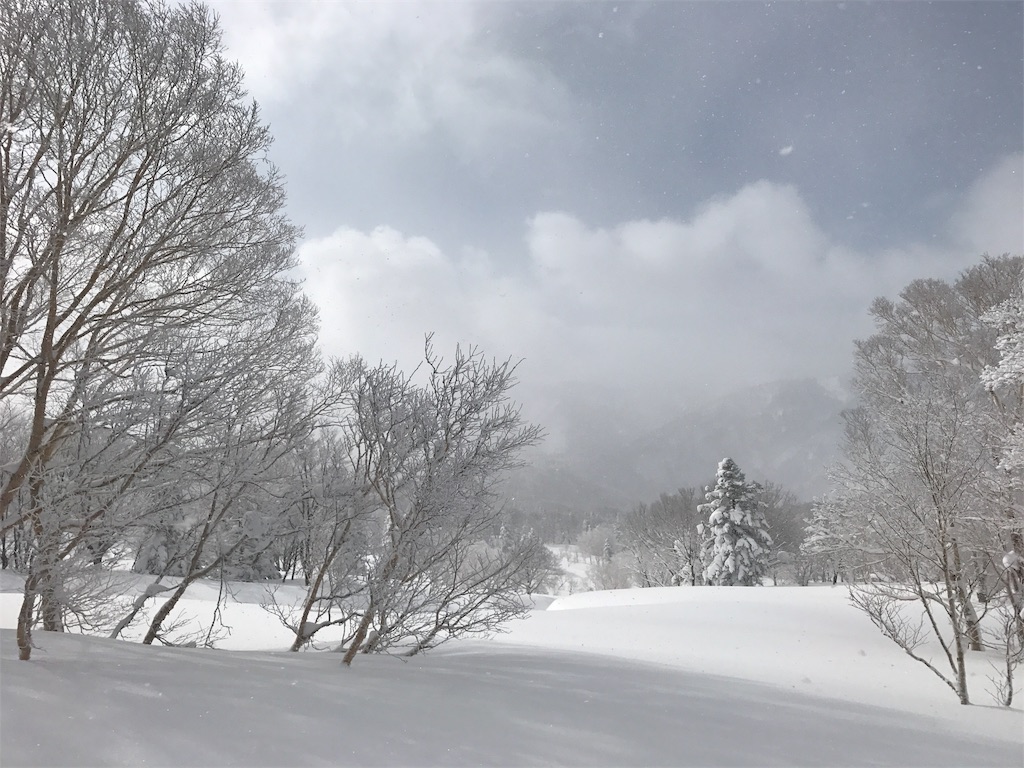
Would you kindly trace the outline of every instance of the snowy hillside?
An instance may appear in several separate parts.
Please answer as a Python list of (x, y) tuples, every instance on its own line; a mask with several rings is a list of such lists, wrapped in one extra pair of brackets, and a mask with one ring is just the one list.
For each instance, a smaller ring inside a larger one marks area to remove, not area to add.
[(841, 411), (851, 404), (835, 388), (812, 379), (776, 382), (742, 390), (705, 406), (690, 408), (664, 426), (631, 444), (628, 453), (639, 477), (646, 485), (670, 492), (680, 486), (700, 486), (713, 480), (716, 463), (724, 456), (733, 456), (752, 479), (780, 483), (806, 501), (828, 489), (825, 467), (835, 461), (842, 434)]
[[(12, 628), (19, 596), (11, 592), (0, 595), (0, 750), (4, 765), (761, 765), (1020, 765), (1024, 742), (1024, 716), (1019, 708), (961, 707), (935, 677), (889, 644), (848, 604), (842, 588), (679, 588), (590, 593), (537, 601), (537, 610), (496, 639), (457, 642), (411, 660), (364, 655), (346, 670), (335, 652), (285, 654), (281, 627), (258, 604), (260, 587), (244, 585), (225, 609), (224, 621), (233, 631), (218, 643), (224, 650), (149, 647), (80, 636), (37, 633), (33, 662), (18, 663)], [(204, 619), (211, 615), (216, 589), (203, 584), (185, 600), (180, 613)], [(985, 663), (980, 663), (971, 681), (977, 701), (984, 704)]]

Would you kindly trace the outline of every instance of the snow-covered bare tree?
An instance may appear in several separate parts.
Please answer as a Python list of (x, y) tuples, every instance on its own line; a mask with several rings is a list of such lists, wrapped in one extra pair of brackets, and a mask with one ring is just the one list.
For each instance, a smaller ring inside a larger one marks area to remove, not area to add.
[(576, 546), (579, 553), (587, 558), (588, 562), (599, 562), (603, 559), (610, 559), (611, 551), (617, 551), (618, 533), (614, 524), (609, 522), (598, 524), (588, 528), (580, 533), (576, 540)]
[(993, 422), (996, 439), (1000, 445), (998, 461), (994, 469), (993, 485), (1003, 488), (1002, 498), (1007, 501), (1006, 514), (1010, 530), (1004, 542), (1004, 553), (997, 567), (1001, 590), (1005, 590), (1008, 604), (1003, 610), (1004, 614), (999, 641), (1005, 644), (1003, 682), (999, 687), (1001, 702), (1009, 706), (1014, 697), (1013, 671), (1024, 659), (1024, 531), (1021, 521), (1024, 516), (1024, 285), (1018, 295), (989, 311), (982, 319), (999, 333), (995, 346), (999, 354), (999, 363), (985, 367), (981, 378), (995, 405)]
[(759, 584), (767, 571), (772, 544), (759, 498), (760, 486), (747, 482), (743, 473), (732, 459), (724, 458), (718, 465), (715, 487), (707, 489), (706, 497), (709, 502), (698, 507), (700, 513), (707, 516), (707, 523), (701, 523), (699, 530), (703, 538), (702, 561), (704, 565), (703, 578), (707, 584), (722, 586), (749, 586)]
[(366, 590), (345, 603), (358, 618), (343, 661), (349, 665), (357, 653), (398, 647), (411, 655), (455, 636), (489, 631), (524, 611), (523, 578), (546, 553), (536, 537), (522, 536), (500, 548), (486, 544), (500, 527), (503, 510), (498, 486), (506, 470), (518, 464), (520, 451), (540, 439), (540, 428), (525, 423), (507, 394), (515, 382), (512, 362), (488, 362), (478, 349), (457, 349), (450, 364), (435, 354), (428, 336), (425, 354), (425, 383), (421, 386), (392, 366), (365, 367), (352, 387), (350, 420), (343, 428), (359, 505), (370, 505), (377, 526), (367, 553), (359, 565)]
[[(376, 527), (373, 515), (375, 508), (367, 494), (358, 489), (353, 478), (348, 445), (341, 430), (331, 426), (321, 430), (297, 450), (292, 462), (294, 503), (289, 511), (290, 531), (284, 538), (304, 576), (306, 595), (297, 609), (272, 600), (266, 605), (294, 635), (290, 650), (296, 651), (313, 639), (317, 632), (329, 626), (347, 626), (350, 633), (366, 588), (363, 575)], [(358, 360), (342, 364), (347, 372), (359, 375), (362, 367)], [(354, 382), (348, 381), (349, 392)]]
[(517, 550), (531, 553), (529, 557), (525, 558), (520, 572), (517, 577), (521, 583), (521, 589), (529, 594), (545, 593), (552, 589), (563, 574), (557, 558), (544, 544), (539, 534), (531, 528), (524, 531), (510, 532), (504, 539), (500, 547), (503, 553), (513, 552)]
[(860, 510), (852, 509), (839, 494), (828, 494), (813, 503), (800, 548), (800, 554), (811, 571), (808, 580), (814, 579), (825, 582), (868, 580), (891, 570), (887, 563), (890, 557), (882, 544), (875, 540), (870, 531), (864, 528)]
[(673, 494), (662, 494), (659, 499), (649, 504), (640, 504), (625, 517), (621, 525), (621, 541), (632, 557), (632, 567), (641, 586), (696, 585), (702, 581), (702, 566), (700, 556), (702, 543), (696, 527), (703, 519), (698, 511), (701, 495), (697, 488), (682, 488)]
[[(981, 382), (982, 371), (995, 362), (995, 332), (981, 320), (987, 311), (1012, 298), (1019, 298), (1024, 259), (987, 257), (952, 284), (936, 280), (916, 280), (903, 291), (898, 302), (877, 298), (872, 307), (877, 333), (856, 345), (855, 386), (861, 405), (846, 414), (845, 460), (833, 473), (839, 490), (831, 499), (834, 520), (848, 520), (848, 530), (836, 532), (849, 540), (856, 534), (877, 553), (884, 581), (855, 590), (854, 599), (888, 637), (942, 678), (964, 704), (969, 703), (965, 650), (982, 646), (979, 602), (993, 597), (986, 583), (1001, 559), (997, 555), (1018, 524), (1010, 493), (995, 471), (1000, 452), (992, 422), (992, 402)], [(941, 647), (944, 662), (935, 663), (920, 650), (926, 627)], [(925, 625), (908, 614), (915, 602)]]
[[(983, 316), (983, 321), (998, 333), (995, 346), (999, 356), (998, 363), (988, 365), (982, 372), (982, 381), (995, 406), (994, 418), (996, 438), (1000, 444), (998, 468), (1001, 472), (1001, 482), (1014, 492), (1010, 500), (1015, 518), (1019, 519), (1024, 512), (1024, 299), (1015, 297), (995, 307)], [(1024, 285), (1018, 289), (1024, 295)]]
[(174, 506), (164, 510), (178, 532), (178, 548), (164, 547), (167, 557), (157, 573), (165, 573), (169, 564), (182, 577), (153, 617), (144, 642), (159, 638), (160, 626), (191, 583), (208, 575), (245, 580), (278, 578), (270, 549), (278, 537), (290, 532), (289, 510), (296, 500), (286, 492), (292, 479), (290, 458), (330, 416), (342, 393), (337, 375), (322, 377), (316, 347), (315, 311), (294, 285), (280, 283), (262, 297), (262, 314), (220, 330), (206, 365), (179, 371), (184, 392), (205, 390), (187, 441), (170, 443), (175, 455), (170, 476), (179, 478), (174, 487)]
[[(245, 305), (251, 313), (264, 309), (252, 299), (292, 266), (296, 231), (283, 216), (283, 188), (275, 171), (265, 160), (271, 137), (243, 89), (241, 69), (224, 59), (218, 22), (203, 4), (91, 0), (10, 0), (0, 15), (0, 340), (0, 397), (29, 414), (26, 438), (3, 476), (0, 504), (3, 531), (27, 528), (35, 542), (17, 634), (21, 658), (29, 658), (35, 598), (48, 601), (62, 590), (57, 562), (77, 553), (160, 452), (174, 426), (156, 415), (166, 398), (155, 371), (176, 378), (159, 351), (163, 342), (220, 317), (225, 324)], [(97, 440), (121, 447), (145, 434), (147, 449), (136, 453), (134, 471), (112, 473), (116, 481), (100, 490), (71, 464), (72, 443), (88, 439), (90, 457), (101, 454)], [(96, 506), (67, 530), (64, 507), (52, 503), (60, 495)], [(80, 478), (66, 488), (91, 486), (89, 495), (49, 487), (55, 466), (62, 479)], [(130, 418), (111, 428), (100, 413), (114, 408)]]
[[(24, 409), (17, 409), (11, 399), (0, 400), (0, 485), (4, 482), (5, 473), (12, 471), (20, 459), (20, 453), (27, 439), (29, 415)], [(6, 569), (23, 570), (27, 569), (27, 548), (23, 542), (30, 536), (26, 522), (9, 527), (2, 526), (3, 521), (0, 517), (0, 568)]]
[(774, 583), (778, 583), (780, 575), (803, 582), (800, 572), (807, 565), (800, 563), (800, 553), (810, 512), (811, 505), (800, 501), (792, 492), (773, 482), (767, 481), (759, 485), (757, 500), (760, 504), (772, 542), (768, 565), (768, 569)]

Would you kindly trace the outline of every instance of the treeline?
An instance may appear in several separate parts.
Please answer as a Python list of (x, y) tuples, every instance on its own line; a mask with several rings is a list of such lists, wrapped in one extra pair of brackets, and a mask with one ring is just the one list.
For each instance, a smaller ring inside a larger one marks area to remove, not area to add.
[[(705, 573), (717, 551), (743, 540), (759, 540), (755, 569), (740, 581), (756, 584), (769, 577), (773, 583), (807, 583), (833, 577), (801, 550), (811, 512), (811, 503), (800, 501), (794, 494), (771, 482), (749, 482), (731, 459), (727, 459), (736, 482), (733, 486), (722, 485), (720, 476), (706, 488), (684, 487), (673, 493), (664, 493), (652, 502), (640, 503), (628, 511), (598, 513), (576, 519), (579, 530), (562, 540), (572, 542), (590, 563), (590, 579), (595, 588), (602, 589), (731, 583), (728, 577)], [(710, 519), (721, 505), (737, 515), (736, 530), (715, 533)], [(733, 541), (715, 541), (723, 537)], [(741, 520), (745, 513), (751, 519)]]

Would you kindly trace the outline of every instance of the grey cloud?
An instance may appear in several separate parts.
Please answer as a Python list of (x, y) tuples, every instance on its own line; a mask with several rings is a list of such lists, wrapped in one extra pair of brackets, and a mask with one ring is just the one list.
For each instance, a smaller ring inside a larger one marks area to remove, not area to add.
[(837, 375), (848, 365), (851, 337), (867, 332), (866, 303), (920, 276), (950, 277), (984, 251), (1024, 251), (1021, 223), (1024, 128), (1024, 8), (1018, 2), (886, 3), (239, 3), (221, 2), (229, 54), (240, 58), (277, 140), (272, 157), (288, 177), (290, 210), (309, 236), (302, 250), (311, 292), (324, 309), (324, 345), (330, 352), (410, 361), (419, 356), (424, 331), (437, 330), (439, 345), (475, 340), (491, 355), (524, 357), (522, 393), (539, 403), (572, 380), (636, 390), (636, 400), (665, 400), (702, 386), (711, 375), (720, 387), (789, 375)]

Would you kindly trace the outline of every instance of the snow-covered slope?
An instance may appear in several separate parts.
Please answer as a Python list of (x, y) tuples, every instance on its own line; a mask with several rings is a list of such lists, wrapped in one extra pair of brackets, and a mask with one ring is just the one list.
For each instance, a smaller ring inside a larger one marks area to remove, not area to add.
[[(677, 669), (774, 685), (785, 690), (867, 704), (875, 704), (938, 718), (994, 736), (1024, 738), (1020, 701), (1014, 714), (987, 707), (963, 707), (937, 677), (882, 636), (862, 613), (850, 604), (845, 586), (748, 588), (722, 587), (637, 589), (581, 593), (556, 599), (544, 612), (512, 625), (500, 641), (513, 644), (594, 653), (657, 663)], [(991, 705), (989, 677), (1001, 659), (996, 651), (971, 655), (970, 691), (976, 704)]]
[[(848, 605), (842, 588), (672, 589), (577, 594), (559, 598), (495, 639), (457, 642), (412, 660), (363, 655), (347, 670), (336, 652), (285, 654), (278, 624), (254, 602), (229, 602), (223, 618), (235, 630), (219, 644), (226, 648), (265, 648), (261, 651), (159, 648), (78, 636), (38, 633), (32, 662), (18, 663), (12, 630), (0, 629), (0, 761), (4, 765), (748, 765), (1021, 765), (1024, 752), (1022, 711), (962, 706), (930, 673), (876, 635), (873, 626)], [(184, 601), (182, 615), (209, 616), (215, 591), (206, 585)], [(12, 627), (18, 595), (0, 595), (0, 627)], [(247, 587), (236, 591), (242, 601), (258, 597)], [(983, 704), (981, 668), (974, 693)]]

